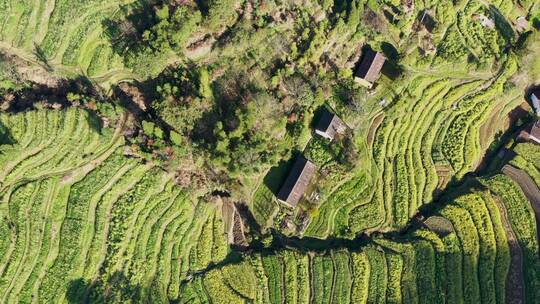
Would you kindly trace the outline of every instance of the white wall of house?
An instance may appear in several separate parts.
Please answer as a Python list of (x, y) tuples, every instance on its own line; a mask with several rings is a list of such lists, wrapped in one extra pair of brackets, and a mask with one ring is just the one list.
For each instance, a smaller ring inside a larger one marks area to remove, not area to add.
[(539, 144), (540, 144), (540, 139), (532, 135), (529, 135), (529, 139), (534, 141)]
[(332, 137), (327, 134), (326, 132), (322, 132), (322, 131), (316, 129), (315, 131), (316, 133), (317, 134), (328, 139), (332, 140)]
[(536, 96), (535, 94), (531, 94), (531, 99), (533, 106), (534, 110), (538, 116), (539, 114), (540, 116), (540, 102), (539, 98), (540, 96)]
[(373, 84), (366, 80), (366, 79), (358, 77), (354, 77), (355, 82), (356, 82), (368, 88), (368, 89), (372, 88)]

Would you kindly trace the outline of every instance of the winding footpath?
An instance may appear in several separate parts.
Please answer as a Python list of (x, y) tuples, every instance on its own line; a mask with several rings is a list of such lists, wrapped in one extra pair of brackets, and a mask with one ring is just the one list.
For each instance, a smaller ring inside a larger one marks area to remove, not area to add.
[(513, 304), (520, 304), (525, 303), (525, 292), (524, 288), (525, 284), (523, 274), (523, 253), (518, 241), (515, 233), (512, 228), (511, 224), (509, 220), (507, 211), (503, 203), (496, 196), (494, 201), (501, 215), (502, 222), (506, 235), (511, 257), (509, 271), (506, 281), (506, 303)]

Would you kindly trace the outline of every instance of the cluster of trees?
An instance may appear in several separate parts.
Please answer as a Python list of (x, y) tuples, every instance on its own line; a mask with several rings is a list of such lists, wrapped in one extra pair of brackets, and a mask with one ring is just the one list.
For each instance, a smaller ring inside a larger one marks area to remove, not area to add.
[(212, 106), (212, 91), (209, 72), (205, 67), (197, 67), (193, 65), (181, 65), (173, 69), (168, 69), (164, 71), (156, 81), (154, 96), (152, 106), (156, 113), (178, 132), (185, 135), (189, 136), (192, 132), (196, 122), (200, 119), (204, 112)]
[(175, 131), (166, 132), (162, 127), (151, 121), (143, 120), (141, 123), (141, 130), (130, 135), (128, 142), (130, 145), (128, 154), (139, 157), (147, 161), (152, 161), (167, 170), (174, 170), (183, 163), (184, 158), (188, 156), (189, 148), (186, 144), (186, 140), (180, 134)]
[[(121, 47), (116, 50), (122, 52), (128, 66), (145, 79), (146, 92), (151, 91), (148, 97), (150, 117), (158, 117), (154, 126), (148, 121), (142, 124), (143, 129), (133, 142), (137, 151), (153, 159), (171, 160), (171, 150), (177, 163), (182, 166), (184, 156), (202, 172), (226, 176), (230, 180), (240, 181), (265, 171), (280, 160), (289, 158), (293, 150), (303, 150), (309, 139), (314, 112), (332, 95), (338, 95), (340, 105), (332, 105), (344, 116), (355, 116), (365, 111), (362, 105), (367, 94), (352, 82), (350, 68), (340, 67), (355, 56), (354, 46), (361, 45), (362, 34), (372, 37), (384, 30), (385, 21), (379, 11), (357, 0), (332, 2), (327, 0), (302, 6), (297, 3), (278, 4), (264, 1), (243, 3), (237, 0), (203, 0), (198, 2), (168, 1), (145, 11), (146, 16), (138, 19), (140, 23), (127, 19), (111, 26), (111, 39)], [(354, 145), (346, 140), (335, 154), (337, 163), (345, 167), (356, 158)], [(213, 41), (211, 51), (198, 62), (185, 56), (185, 49), (191, 50), (204, 41)], [(338, 50), (329, 51), (328, 41), (340, 44), (345, 54)], [(325, 73), (332, 63), (334, 73)], [(120, 42), (129, 38), (128, 44)]]
[(216, 98), (213, 108), (207, 112), (197, 125), (192, 138), (208, 155), (213, 165), (218, 167), (233, 175), (247, 174), (258, 172), (266, 165), (276, 163), (280, 155), (287, 149), (282, 140), (285, 136), (287, 120), (282, 107), (278, 100), (262, 88), (257, 88), (256, 84), (248, 80), (247, 75), (237, 75), (233, 74), (224, 76), (215, 83)]
[(135, 73), (145, 78), (158, 75), (170, 63), (169, 59), (178, 56), (182, 57), (185, 48), (191, 39), (195, 41), (208, 34), (219, 33), (235, 22), (238, 14), (236, 9), (239, 4), (239, 0), (207, 0), (192, 2), (170, 0), (155, 6), (151, 9), (144, 9), (139, 12), (134, 12), (123, 20), (112, 22), (107, 22), (107, 28), (106, 32), (116, 52), (122, 55), (127, 66), (133, 69)]
[[(181, 6), (175, 7), (164, 5), (163, 7), (155, 9), (152, 17), (147, 19), (154, 24), (142, 31), (137, 40), (130, 41), (131, 47), (124, 48), (126, 65), (132, 68), (138, 74), (144, 77), (154, 76), (160, 73), (166, 67), (168, 58), (183, 51), (186, 42), (190, 35), (197, 31), (198, 26), (202, 19), (201, 13), (196, 7), (188, 6)], [(125, 35), (126, 39), (132, 39), (134, 35)]]
[(279, 158), (279, 152), (285, 149), (278, 141), (283, 138), (287, 119), (283, 118), (270, 120), (265, 120), (266, 115), (272, 116), (276, 114), (271, 113), (272, 109), (264, 103), (270, 99), (269, 95), (261, 94), (252, 102), (244, 106), (236, 108), (233, 112), (225, 114), (228, 116), (219, 118), (215, 125), (211, 139), (202, 139), (212, 157), (212, 162), (226, 169), (233, 174), (259, 172), (263, 166), (277, 162)]
[[(288, 99), (283, 101), (266, 86), (264, 80), (255, 78), (241, 70), (233, 70), (212, 80), (212, 72), (207, 67), (186, 63), (173, 68), (166, 69), (161, 75), (150, 82), (152, 91), (151, 112), (162, 120), (164, 124), (156, 123), (146, 120), (141, 123), (142, 130), (131, 139), (132, 151), (149, 159), (156, 160), (172, 168), (177, 165), (181, 167), (188, 163), (197, 167), (199, 171), (207, 174), (224, 173), (229, 181), (261, 172), (275, 164), (293, 150), (297, 141), (296, 136), (303, 134), (309, 129), (309, 121), (305, 114), (311, 111), (309, 106), (313, 101), (312, 93), (302, 97), (302, 105), (290, 105)], [(309, 87), (300, 84), (301, 91), (308, 91)], [(317, 99), (321, 104), (323, 100), (320, 95)]]

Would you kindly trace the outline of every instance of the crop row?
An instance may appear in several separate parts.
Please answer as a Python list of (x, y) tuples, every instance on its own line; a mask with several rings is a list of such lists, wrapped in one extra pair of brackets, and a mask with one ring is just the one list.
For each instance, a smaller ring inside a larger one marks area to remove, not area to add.
[(0, 258), (0, 302), (41, 302), (84, 301), (123, 301), (127, 299), (175, 299), (179, 297), (180, 283), (192, 272), (207, 268), (210, 264), (222, 261), (229, 252), (219, 209), (202, 201), (194, 201), (174, 186), (170, 176), (151, 164), (142, 165), (135, 159), (124, 156), (118, 131), (103, 129), (99, 132), (90, 126), (87, 112), (75, 109), (63, 111), (33, 111), (17, 114), (0, 114), (0, 121), (10, 133), (14, 143), (0, 146), (1, 152), (2, 204), (0, 211)]
[[(396, 103), (396, 107), (401, 104), (408, 114), (399, 113), (393, 117), (388, 114), (382, 124), (377, 131), (376, 138), (373, 148), (373, 154), (382, 173), (380, 181), (385, 181), (385, 183), (379, 183), (377, 187), (382, 187), (383, 201), (377, 203), (386, 206), (386, 211), (388, 215), (387, 224), (399, 227), (405, 224), (418, 207), (431, 200), (431, 196), (437, 184), (438, 178), (434, 169), (434, 162), (430, 156), (432, 143), (423, 141), (427, 138), (434, 140), (433, 135), (428, 135), (435, 132), (434, 128), (430, 128), (435, 121), (448, 115), (448, 108), (444, 107), (444, 100), (452, 85), (448, 80), (442, 79), (433, 82), (428, 79), (419, 79), (417, 83), (413, 82)], [(427, 147), (425, 151), (421, 151), (421, 147)]]
[[(101, 135), (93, 130), (86, 122), (91, 113), (71, 109), (65, 112), (51, 111), (32, 111), (16, 115), (5, 115), (4, 119), (8, 123), (17, 123), (15, 128), (10, 129), (15, 142), (13, 145), (4, 147), (2, 156), (5, 160), (0, 175), (0, 181), (4, 184), (13, 184), (24, 177), (26, 179), (34, 179), (57, 173), (65, 172), (88, 162), (92, 159), (100, 156), (108, 151), (113, 146), (119, 143), (118, 138), (112, 137), (110, 133)], [(22, 136), (19, 124), (23, 124), (27, 134)]]
[(484, 182), (496, 195), (500, 197), (508, 213), (509, 219), (522, 251), (523, 255), (523, 262), (525, 289), (527, 297), (527, 301), (534, 302), (534, 300), (540, 298), (540, 279), (540, 270), (539, 249), (535, 216), (530, 203), (518, 186), (509, 177), (502, 175), (497, 175), (488, 179)]
[[(448, 234), (438, 234), (425, 228), (418, 228), (407, 234), (394, 239), (376, 238), (360, 251), (348, 250), (330, 250), (325, 253), (307, 253), (290, 250), (285, 250), (253, 255), (238, 264), (228, 265), (193, 278), (183, 284), (182, 289), (188, 291), (184, 299), (182, 292), (180, 300), (207, 301), (222, 303), (221, 299), (231, 300), (233, 296), (241, 295), (236, 301), (260, 303), (330, 303), (444, 303), (506, 303), (506, 280), (510, 270), (510, 254), (506, 231), (503, 226), (501, 212), (492, 193), (485, 190), (475, 190), (470, 193), (460, 195), (441, 209), (439, 214), (453, 224), (453, 231)], [(257, 282), (252, 284), (221, 283), (238, 280)], [(530, 220), (521, 224), (529, 229), (535, 225)], [(516, 218), (509, 209), (510, 219)], [(239, 279), (244, 273), (247, 277)]]
[[(503, 92), (506, 81), (516, 70), (516, 60), (510, 55), (501, 70), (491, 81), (459, 81), (449, 78), (438, 78), (418, 76), (401, 92), (390, 109), (386, 111), (384, 120), (377, 129), (371, 152), (377, 165), (379, 177), (375, 181), (377, 186), (371, 188), (374, 196), (369, 204), (384, 206), (386, 215), (385, 224), (365, 222), (369, 215), (361, 215), (360, 212), (372, 212), (378, 208), (366, 209), (364, 200), (355, 201), (358, 207), (350, 211), (349, 224), (351, 231), (359, 231), (369, 227), (385, 226), (401, 227), (414, 215), (420, 206), (431, 201), (443, 178), (443, 185), (454, 175), (459, 178), (474, 166), (481, 154), (481, 149), (478, 130), (483, 123), (487, 121), (491, 112), (499, 103), (505, 101), (499, 97)], [(450, 176), (441, 177), (436, 168), (443, 168)], [(364, 218), (359, 222), (354, 218)]]
[[(429, 202), (454, 178), (459, 179), (477, 166), (486, 147), (483, 143), (488, 142), (492, 139), (500, 126), (487, 126), (487, 130), (482, 129), (495, 114), (504, 115), (515, 103), (515, 92), (507, 82), (517, 70), (517, 59), (512, 52), (504, 52), (505, 47), (513, 42), (513, 33), (508, 32), (508, 21), (503, 19), (513, 15), (511, 1), (498, 1), (491, 10), (479, 1), (461, 1), (452, 5), (441, 3), (431, 7), (429, 14), (437, 20), (437, 26), (428, 38), (439, 51), (422, 59), (426, 66), (409, 65), (409, 56), (403, 54), (399, 62), (408, 68), (405, 77), (393, 81), (391, 87), (381, 81), (374, 95), (366, 99), (365, 107), (370, 108), (374, 102), (385, 104), (381, 110), (372, 111), (373, 117), (379, 117), (384, 113), (382, 121), (372, 118), (370, 122), (377, 121), (367, 133), (373, 140), (369, 148), (369, 164), (363, 163), (361, 171), (343, 175), (338, 185), (322, 193), (319, 209), (314, 215), (305, 232), (306, 236), (322, 238), (333, 235), (350, 237), (360, 231), (383, 229), (396, 229), (404, 226), (420, 207)], [(361, 187), (348, 187), (366, 174), (374, 178)], [(494, 20), (495, 27), (483, 25), (480, 20), (482, 15)], [(365, 140), (364, 125), (354, 127), (354, 131)], [(329, 161), (328, 156), (315, 154), (314, 158), (323, 163)], [(350, 121), (358, 120), (357, 116), (351, 115)], [(495, 7), (499, 8), (501, 13), (494, 13)], [(368, 189), (367, 193), (362, 192), (364, 186)], [(480, 134), (481, 129), (487, 132)]]
[(110, 71), (123, 68), (123, 62), (115, 56), (110, 43), (105, 34), (105, 20), (119, 13), (119, 7), (126, 1), (104, 1), (100, 0), (72, 2), (68, 0), (40, 1), (18, 1), (0, 0), (1, 11), (0, 16), (0, 40), (28, 52), (36, 53), (46, 57), (48, 62), (53, 65), (60, 64), (68, 67), (75, 71), (81, 70), (92, 77), (103, 75)]
[(206, 293), (193, 293), (188, 291), (197, 289), (192, 285), (200, 283), (197, 278), (189, 283), (182, 286), (185, 293), (181, 293), (181, 301), (193, 296), (203, 302), (206, 294), (213, 303), (228, 303), (234, 295), (240, 295), (236, 303), (246, 302), (265, 303), (328, 303), (332, 301), (339, 303), (349, 303), (352, 285), (351, 256), (345, 251), (338, 251), (323, 255), (307, 255), (292, 251), (285, 251), (267, 255), (254, 255), (239, 264), (228, 265), (220, 269), (213, 269), (203, 277), (203, 289)]

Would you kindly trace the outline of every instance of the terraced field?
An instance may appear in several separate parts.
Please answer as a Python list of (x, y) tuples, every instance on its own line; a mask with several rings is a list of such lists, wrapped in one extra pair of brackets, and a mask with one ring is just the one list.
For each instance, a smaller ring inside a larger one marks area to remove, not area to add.
[[(418, 227), (404, 236), (389, 238), (375, 238), (360, 250), (330, 249), (316, 252), (289, 250), (284, 249), (248, 257), (239, 264), (225, 266), (194, 277), (182, 285), (181, 303), (348, 303), (352, 301), (356, 303), (524, 303), (538, 303), (540, 282), (537, 273), (540, 268), (538, 256), (538, 240), (530, 234), (535, 230), (535, 219), (528, 202), (511, 181), (498, 176), (486, 180), (487, 189), (481, 190), (474, 186), (446, 204), (435, 214), (450, 222), (453, 230), (438, 234), (425, 228)], [(517, 236), (524, 258), (524, 273), (519, 272), (521, 266), (513, 261), (508, 240), (510, 233)], [(507, 284), (506, 278), (510, 275), (525, 281), (524, 293), (516, 295), (512, 288), (519, 283)], [(239, 273), (245, 274), (238, 278)]]
[[(369, 148), (374, 164), (372, 181), (366, 179), (366, 171), (359, 171), (328, 195), (328, 199), (321, 203), (320, 216), (315, 217), (306, 231), (305, 235), (323, 238), (347, 228), (354, 232), (375, 229), (386, 229), (403, 227), (421, 206), (428, 203), (441, 192), (450, 181), (462, 178), (466, 173), (475, 169), (488, 146), (481, 141), (489, 142), (500, 129), (502, 124), (490, 129), (487, 134), (480, 134), (479, 130), (494, 115), (504, 116), (522, 101), (517, 91), (504, 91), (508, 78), (517, 71), (517, 62), (513, 56), (509, 56), (499, 72), (492, 78), (484, 80), (463, 78), (459, 76), (438, 76), (417, 74), (404, 89), (395, 93), (392, 104), (384, 111), (384, 120), (375, 126), (374, 140)], [(375, 186), (366, 188), (366, 184), (371, 183)]]
[[(118, 0), (0, 0), (0, 50), (46, 67), (50, 74), (71, 79), (84, 75), (100, 86), (136, 78), (115, 52), (106, 26), (141, 7), (157, 22), (146, 60), (157, 67), (174, 62), (171, 69), (152, 81), (127, 85), (125, 98), (145, 107), (125, 113), (116, 95), (102, 108), (107, 97), (80, 96), (85, 102), (71, 102), (72, 95), (30, 104), (37, 109), (14, 113), (0, 112), (0, 303), (491, 303), (540, 303), (539, 219), (537, 195), (540, 182), (540, 146), (524, 143), (509, 145), (505, 160), (519, 172), (494, 169), (484, 176), (471, 175), (508, 126), (508, 114), (523, 102), (523, 91), (536, 80), (529, 76), (518, 34), (517, 17), (535, 15), (539, 5), (535, 0), (498, 0), (414, 1), (408, 9), (405, 1), (209, 1), (169, 1), (171, 11), (152, 1)], [(299, 152), (317, 164), (318, 172), (298, 207), (293, 210), (276, 201), (275, 193), (288, 170), (282, 164)], [(356, 86), (350, 73), (367, 45), (387, 55), (387, 70), (372, 89)], [(333, 110), (350, 128), (340, 144), (310, 136), (317, 111), (324, 107)], [(11, 87), (0, 101), (1, 107), (16, 112), (29, 106), (17, 98), (33, 90), (31, 84), (21, 93)], [(174, 48), (158, 53), (159, 39), (172, 40)], [(234, 252), (227, 241), (240, 239), (245, 252)], [(431, 29), (418, 18), (431, 15), (436, 25)], [(266, 154), (265, 147), (276, 147), (277, 154)], [(81, 107), (94, 108), (102, 117)], [(45, 109), (54, 105), (64, 110)]]
[[(433, 201), (450, 183), (458, 181), (481, 165), (485, 153), (495, 138), (507, 128), (507, 115), (523, 101), (523, 90), (517, 80), (525, 69), (514, 49), (518, 35), (516, 19), (537, 9), (534, 1), (484, 1), (471, 0), (436, 4), (428, 1), (417, 3), (412, 14), (400, 13), (395, 27), (388, 25), (386, 38), (399, 53), (398, 65), (402, 75), (394, 79), (384, 74), (359, 107), (367, 117), (361, 117), (342, 106), (338, 96), (330, 96), (326, 102), (353, 130), (355, 143), (362, 154), (359, 161), (342, 172), (326, 175), (315, 182), (320, 199), (302, 208), (309, 216), (309, 222), (293, 233), (322, 239), (334, 236), (353, 238), (358, 232), (388, 231), (403, 228), (421, 207)], [(259, 224), (280, 229), (283, 214), (291, 213), (273, 198), (268, 188), (261, 184), (253, 196), (251, 208)], [(420, 26), (415, 18), (423, 13), (435, 19), (435, 29), (430, 30)], [(295, 211), (292, 216), (300, 223), (305, 213)], [(429, 41), (433, 53), (424, 54), (425, 49), (424, 41)], [(309, 157), (311, 147), (308, 143), (303, 153)], [(483, 23), (483, 17), (493, 21), (492, 25)], [(324, 161), (318, 171), (323, 171), (328, 167)]]
[(124, 68), (122, 58), (113, 52), (112, 47), (105, 34), (106, 20), (124, 12), (120, 11), (120, 6), (130, 4), (132, 0), (124, 0), (104, 1), (100, 0), (84, 1), (55, 0), (19, 1), (1, 0), (0, 5), (0, 46), (12, 53), (33, 61), (45, 61), (47, 65), (52, 67), (61, 74), (74, 75), (86, 75), (100, 83), (105, 82), (115, 83), (119, 80), (133, 77), (130, 72)]
[(211, 263), (223, 260), (228, 252), (221, 215), (216, 206), (192, 200), (173, 186), (172, 177), (150, 163), (142, 164), (137, 160), (123, 155), (122, 120), (115, 130), (96, 127), (94, 115), (76, 108), (65, 111), (31, 111), (15, 115), (0, 114), (0, 122), (7, 130), (12, 144), (0, 146), (0, 161), (3, 165), (0, 174), (1, 201), (0, 208), (0, 253), (0, 301), (12, 303), (33, 301), (55, 303), (66, 301), (79, 302), (83, 296), (95, 302), (109, 301), (116, 302), (125, 299), (176, 299), (179, 295), (179, 285), (189, 272), (204, 269)]

